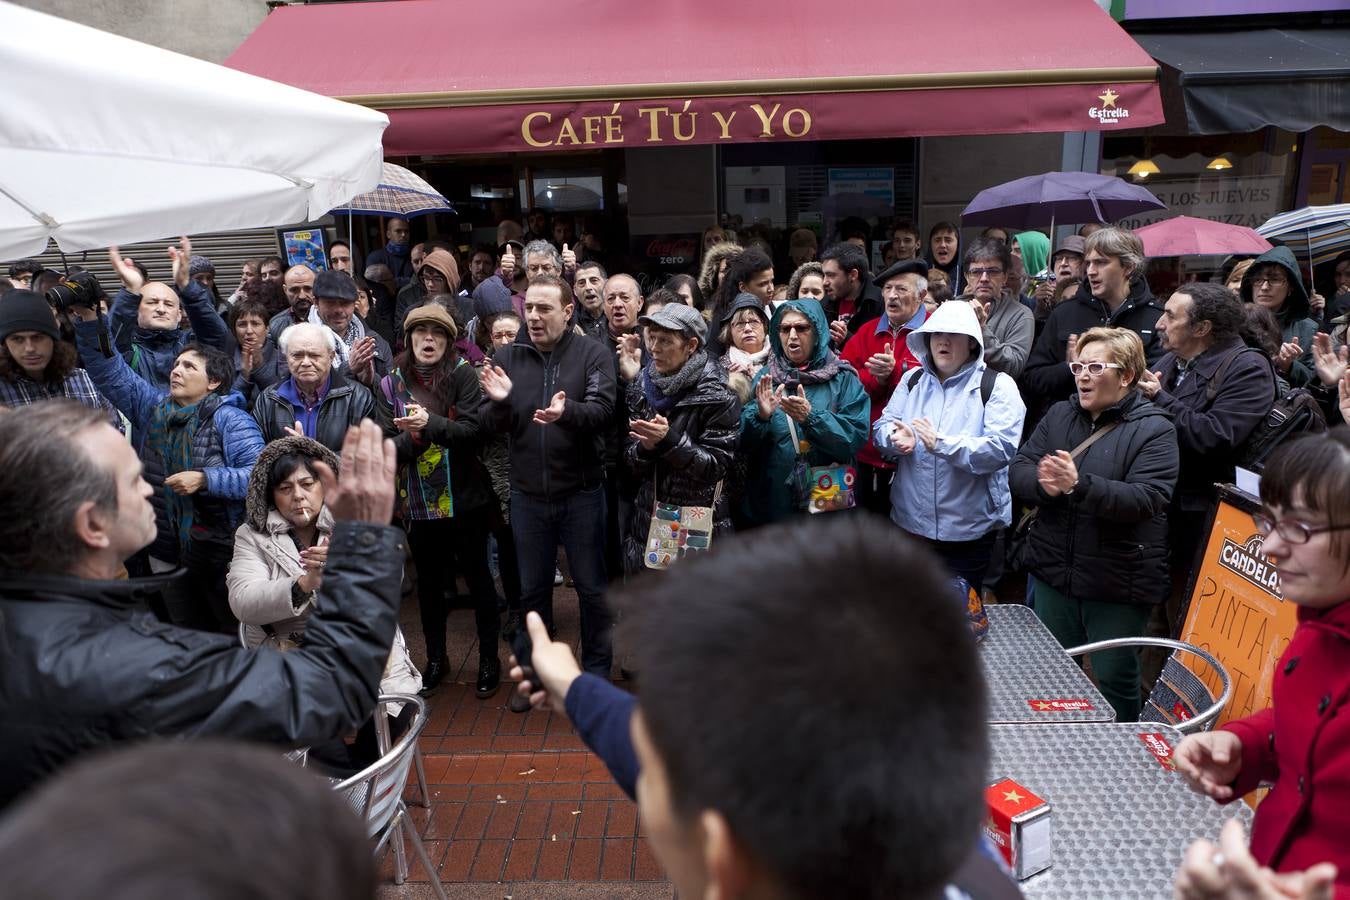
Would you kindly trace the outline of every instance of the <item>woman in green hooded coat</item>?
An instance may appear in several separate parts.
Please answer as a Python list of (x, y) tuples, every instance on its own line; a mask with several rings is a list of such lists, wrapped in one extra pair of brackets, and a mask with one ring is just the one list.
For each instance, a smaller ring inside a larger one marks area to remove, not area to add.
[(829, 349), (828, 328), (821, 305), (812, 301), (790, 300), (779, 305), (772, 318), (768, 334), (772, 350), (768, 363), (752, 380), (756, 390), (742, 411), (740, 448), (748, 473), (740, 503), (743, 520), (750, 526), (776, 522), (806, 508), (796, 476), (798, 448), (794, 447), (792, 433), (795, 428), (805, 465), (853, 464), (856, 453), (868, 440), (870, 401), (853, 367)]

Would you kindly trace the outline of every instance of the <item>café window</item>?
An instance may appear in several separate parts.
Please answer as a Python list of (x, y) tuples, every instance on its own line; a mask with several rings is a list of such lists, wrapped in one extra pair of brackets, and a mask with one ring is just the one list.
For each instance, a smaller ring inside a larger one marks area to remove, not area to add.
[(1103, 144), (1102, 174), (1116, 175), (1151, 190), (1168, 208), (1124, 219), (1116, 224), (1132, 229), (1181, 214), (1255, 228), (1276, 214), (1294, 208), (1299, 135), (1271, 127), (1247, 134), (1196, 136), (1133, 136), (1107, 137)]

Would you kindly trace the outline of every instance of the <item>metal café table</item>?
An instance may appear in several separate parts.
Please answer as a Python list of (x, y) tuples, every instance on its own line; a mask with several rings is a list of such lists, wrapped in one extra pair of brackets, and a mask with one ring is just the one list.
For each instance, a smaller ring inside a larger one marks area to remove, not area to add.
[(990, 783), (1008, 776), (1049, 802), (1052, 809), (1053, 865), (1019, 884), (1027, 898), (1111, 898), (1117, 900), (1171, 898), (1173, 877), (1187, 846), (1198, 837), (1216, 841), (1224, 822), (1236, 815), (1250, 828), (1252, 810), (1241, 801), (1224, 806), (1191, 791), (1165, 759), (1183, 737), (1175, 728), (1159, 723), (1110, 723), (1102, 724), (1057, 724), (991, 727)]
[(1016, 604), (992, 604), (985, 607), (989, 620), (989, 629), (978, 647), (989, 690), (989, 722), (995, 724), (1024, 724), (1058, 722), (1111, 722), (1115, 712), (1089, 678), (1058, 642), (1030, 608)]

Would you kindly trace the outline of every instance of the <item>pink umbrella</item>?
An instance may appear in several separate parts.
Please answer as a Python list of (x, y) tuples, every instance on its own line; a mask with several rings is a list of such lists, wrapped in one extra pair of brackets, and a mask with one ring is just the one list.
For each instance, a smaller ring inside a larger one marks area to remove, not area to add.
[(1185, 216), (1178, 216), (1139, 228), (1135, 232), (1143, 242), (1145, 253), (1150, 257), (1164, 257), (1202, 255), (1259, 254), (1271, 249), (1272, 245), (1251, 228)]

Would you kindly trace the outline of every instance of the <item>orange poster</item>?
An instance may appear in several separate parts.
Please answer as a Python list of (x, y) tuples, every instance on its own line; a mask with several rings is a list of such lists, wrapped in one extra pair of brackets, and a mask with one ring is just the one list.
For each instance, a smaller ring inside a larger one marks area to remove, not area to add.
[[(1296, 606), (1282, 599), (1276, 568), (1262, 555), (1262, 536), (1257, 532), (1250, 511), (1257, 508), (1254, 498), (1228, 487), (1222, 488), (1205, 551), (1194, 581), (1179, 639), (1210, 651), (1225, 666), (1233, 682), (1233, 696), (1215, 725), (1246, 716), (1270, 706), (1272, 674), (1277, 662), (1291, 640), (1296, 624)], [(1204, 662), (1182, 653), (1183, 661), (1203, 679), (1215, 696), (1221, 689), (1217, 675)]]

